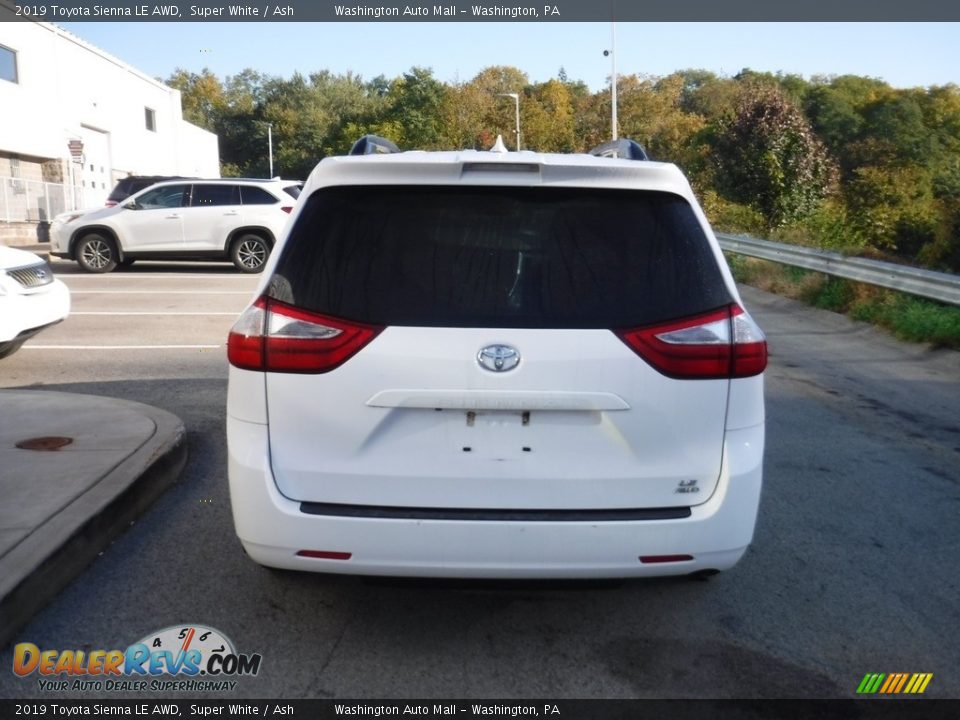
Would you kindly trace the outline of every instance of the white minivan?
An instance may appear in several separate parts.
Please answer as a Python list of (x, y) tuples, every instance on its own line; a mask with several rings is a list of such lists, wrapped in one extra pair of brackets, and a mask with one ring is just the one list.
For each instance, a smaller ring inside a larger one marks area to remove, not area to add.
[(681, 171), (670, 164), (584, 155), (463, 151), (374, 154), (323, 159), (310, 176), (287, 230), (277, 244), (255, 296), (228, 336), (230, 370), (227, 415), (230, 492), (236, 531), (249, 557), (265, 566), (331, 573), (459, 577), (578, 578), (712, 573), (735, 565), (751, 542), (761, 489), (764, 436), (763, 374), (767, 357), (765, 337), (745, 310), (713, 233)]

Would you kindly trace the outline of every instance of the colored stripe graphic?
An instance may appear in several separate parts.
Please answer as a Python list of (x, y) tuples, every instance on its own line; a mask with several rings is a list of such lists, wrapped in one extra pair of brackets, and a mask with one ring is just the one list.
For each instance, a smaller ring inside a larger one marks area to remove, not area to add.
[(867, 673), (863, 678), (856, 691), (857, 694), (923, 694), (933, 677), (933, 673)]
[(899, 678), (899, 674), (893, 673), (888, 676), (887, 679), (879, 690), (880, 694), (887, 694)]
[(904, 693), (909, 694), (913, 693), (915, 688), (918, 688), (922, 682), (922, 674), (914, 673), (911, 677), (907, 685), (904, 689)]
[(891, 690), (891, 692), (896, 693), (900, 693), (903, 687), (909, 678), (909, 674), (903, 672), (900, 677), (898, 682), (896, 683), (896, 687)]
[(886, 676), (886, 673), (871, 673), (866, 676), (861, 684), (863, 688), (861, 692), (865, 695), (871, 695), (880, 689), (880, 684)]

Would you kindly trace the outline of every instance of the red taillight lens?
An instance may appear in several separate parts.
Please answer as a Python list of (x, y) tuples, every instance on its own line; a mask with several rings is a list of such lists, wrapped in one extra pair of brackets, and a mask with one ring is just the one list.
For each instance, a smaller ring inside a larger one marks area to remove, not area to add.
[(748, 377), (760, 374), (766, 366), (767, 348), (763, 333), (753, 320), (736, 303), (720, 310), (643, 328), (617, 331), (617, 335), (646, 362), (663, 374), (676, 379), (711, 379)]
[(382, 327), (350, 322), (311, 312), (262, 296), (237, 320), (228, 337), (228, 360), (234, 366), (243, 369), (273, 372), (302, 373), (324, 373), (339, 367), (383, 331)]
[(293, 207), (294, 206), (283, 206), (282, 205), (281, 210), (288, 214), (292, 213)]
[(118, 204), (116, 201), (108, 200), (105, 203), (105, 207), (109, 208), (112, 207), (116, 206)]

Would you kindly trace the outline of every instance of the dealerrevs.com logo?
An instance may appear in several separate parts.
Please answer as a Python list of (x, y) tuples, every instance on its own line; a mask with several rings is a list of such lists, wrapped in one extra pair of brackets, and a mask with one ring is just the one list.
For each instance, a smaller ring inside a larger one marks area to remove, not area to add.
[(197, 624), (185, 624), (166, 628), (148, 635), (125, 649), (99, 650), (70, 650), (42, 649), (31, 643), (19, 643), (14, 647), (13, 673), (22, 678), (37, 676), (38, 688), (43, 691), (111, 691), (115, 692), (144, 691), (233, 691), (238, 683), (237, 677), (258, 675), (262, 659), (260, 654), (242, 654), (237, 652), (231, 640), (216, 629)]

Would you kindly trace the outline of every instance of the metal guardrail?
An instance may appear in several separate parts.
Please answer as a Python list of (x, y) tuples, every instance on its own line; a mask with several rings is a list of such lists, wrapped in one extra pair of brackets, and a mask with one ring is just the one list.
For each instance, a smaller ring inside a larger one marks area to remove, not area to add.
[(891, 289), (955, 305), (960, 305), (960, 276), (869, 259), (843, 256), (839, 253), (742, 236), (716, 233), (718, 240), (723, 250), (807, 269), (835, 276)]

